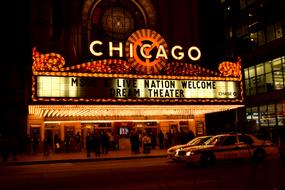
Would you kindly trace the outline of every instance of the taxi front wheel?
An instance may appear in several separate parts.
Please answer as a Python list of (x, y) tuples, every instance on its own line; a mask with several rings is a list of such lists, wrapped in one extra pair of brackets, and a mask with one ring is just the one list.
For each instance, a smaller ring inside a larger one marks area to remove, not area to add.
[(259, 149), (255, 150), (255, 151), (253, 155), (253, 161), (263, 161), (265, 159), (266, 155), (266, 153), (264, 149)]
[(209, 165), (214, 163), (216, 158), (215, 157), (214, 153), (210, 152), (204, 152), (206, 153), (202, 153), (200, 159), (200, 163), (203, 165)]

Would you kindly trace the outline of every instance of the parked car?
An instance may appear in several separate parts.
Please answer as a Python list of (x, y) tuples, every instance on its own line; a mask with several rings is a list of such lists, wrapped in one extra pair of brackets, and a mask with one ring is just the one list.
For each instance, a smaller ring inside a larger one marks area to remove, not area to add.
[(274, 145), (271, 141), (267, 140), (261, 140), (253, 135), (249, 134), (221, 134), (213, 137), (207, 141), (207, 144), (198, 146), (181, 149), (176, 153), (175, 157), (177, 157), (181, 160), (188, 162), (199, 162), (202, 164), (211, 164), (218, 160), (240, 159), (243, 158), (250, 158), (256, 161), (260, 161), (265, 159), (268, 154), (273, 154), (278, 152), (277, 146)]
[(167, 157), (171, 160), (176, 160), (175, 153), (176, 155), (177, 150), (184, 148), (200, 145), (204, 144), (207, 140), (211, 138), (213, 136), (201, 136), (197, 137), (189, 141), (188, 143), (184, 144), (176, 145), (171, 147), (167, 149)]

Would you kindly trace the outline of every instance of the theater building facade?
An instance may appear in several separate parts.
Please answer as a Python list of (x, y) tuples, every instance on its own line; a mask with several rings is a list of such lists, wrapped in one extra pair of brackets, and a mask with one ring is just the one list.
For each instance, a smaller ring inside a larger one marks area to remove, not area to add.
[[(122, 138), (128, 137), (131, 131), (151, 132), (157, 134), (160, 130), (164, 133), (182, 131), (186, 132), (191, 131), (197, 136), (206, 134), (205, 114), (210, 113), (231, 110), (243, 107), (243, 86), (241, 70), (242, 60), (237, 57), (235, 62), (224, 61), (215, 69), (209, 69), (206, 65), (201, 63), (203, 55), (197, 39), (189, 38), (188, 34), (195, 36), (197, 33), (186, 27), (181, 36), (177, 33), (163, 32), (167, 25), (157, 13), (165, 5), (161, 2), (155, 5), (150, 1), (135, 0), (125, 1), (97, 0), (99, 1), (84, 1), (80, 6), (70, 3), (70, 10), (80, 7), (80, 13), (69, 15), (69, 27), (64, 28), (59, 21), (66, 21), (63, 13), (56, 11), (60, 5), (52, 2), (46, 4), (55, 9), (51, 14), (56, 25), (50, 33), (36, 34), (31, 51), (32, 61), (31, 97), (28, 109), (27, 134), (31, 136), (38, 135), (42, 141), (46, 134), (58, 135), (63, 141), (66, 135), (74, 135), (78, 133), (83, 137), (89, 132), (96, 130), (107, 130)], [(185, 3), (194, 10), (198, 7), (194, 1)], [(51, 35), (51, 41), (42, 38), (46, 35)], [(192, 18), (189, 12), (185, 15), (187, 19)], [(177, 21), (172, 20), (173, 30)], [(175, 16), (174, 12), (166, 14)], [(184, 5), (178, 5), (182, 10)], [(185, 39), (181, 40), (184, 35)]]

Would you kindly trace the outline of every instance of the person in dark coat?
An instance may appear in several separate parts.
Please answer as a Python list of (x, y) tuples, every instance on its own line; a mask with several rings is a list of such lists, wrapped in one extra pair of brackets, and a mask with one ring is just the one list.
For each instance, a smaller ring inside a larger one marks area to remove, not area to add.
[(160, 129), (159, 135), (158, 133), (159, 145), (160, 149), (163, 149), (164, 147), (164, 135), (162, 131)]
[(88, 157), (92, 156), (90, 155), (92, 144), (92, 139), (90, 133), (87, 133), (86, 138), (85, 136), (86, 143), (86, 147), (87, 157)]
[(102, 139), (98, 131), (95, 131), (94, 134), (94, 139), (93, 143), (95, 154), (96, 157), (100, 157), (101, 153), (101, 143), (102, 143), (101, 141)]

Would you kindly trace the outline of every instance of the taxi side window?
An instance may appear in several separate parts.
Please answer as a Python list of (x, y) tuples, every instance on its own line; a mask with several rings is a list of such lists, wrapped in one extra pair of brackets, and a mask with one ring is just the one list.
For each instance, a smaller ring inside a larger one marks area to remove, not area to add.
[(253, 142), (253, 141), (250, 137), (245, 135), (241, 135), (240, 137), (239, 135), (239, 139), (240, 143), (252, 144)]
[(237, 143), (237, 141), (236, 136), (229, 136), (223, 141), (222, 145), (224, 146), (233, 145)]

